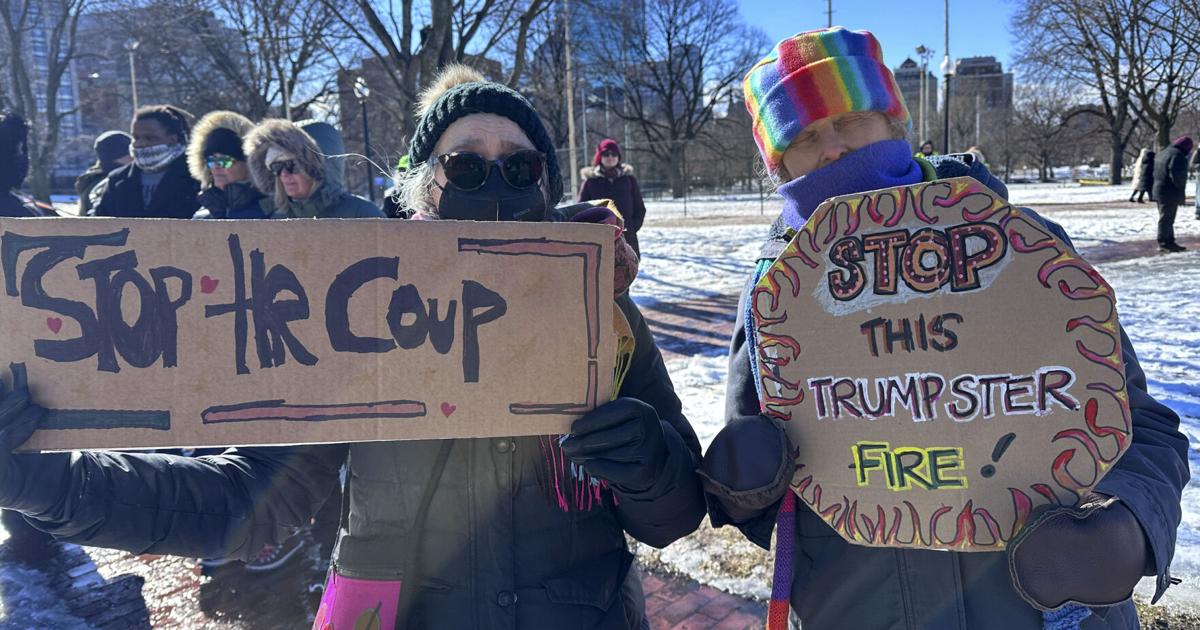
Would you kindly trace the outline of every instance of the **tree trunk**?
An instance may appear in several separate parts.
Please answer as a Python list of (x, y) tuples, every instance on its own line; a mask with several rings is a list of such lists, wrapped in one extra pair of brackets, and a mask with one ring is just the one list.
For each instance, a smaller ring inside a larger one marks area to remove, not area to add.
[(50, 203), (52, 176), (54, 166), (52, 162), (48, 160), (42, 159), (35, 161), (31, 161), (31, 166), (29, 175), (27, 181), (31, 195), (36, 199), (46, 203)]
[(1159, 119), (1154, 121), (1156, 128), (1156, 138), (1158, 145), (1160, 151), (1171, 145), (1172, 140), (1170, 136), (1171, 134), (1171, 129), (1168, 123), (1164, 120)]
[(670, 182), (673, 199), (679, 199), (685, 197), (685, 188), (686, 184), (684, 174), (683, 155), (671, 154), (668, 158), (668, 169), (670, 177)]
[(1122, 181), (1123, 155), (1125, 148), (1125, 142), (1120, 139), (1119, 134), (1113, 133), (1111, 140), (1110, 165), (1109, 185), (1120, 185)]

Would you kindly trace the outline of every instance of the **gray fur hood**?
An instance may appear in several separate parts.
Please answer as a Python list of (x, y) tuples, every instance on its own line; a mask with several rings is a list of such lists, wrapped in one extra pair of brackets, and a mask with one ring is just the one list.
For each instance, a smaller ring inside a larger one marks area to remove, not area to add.
[[(266, 163), (266, 155), (271, 146), (294, 155), (299, 165), (309, 177), (323, 182), (327, 179), (326, 164), (324, 157), (312, 137), (292, 122), (284, 119), (267, 119), (254, 128), (245, 139), (243, 147), (254, 184), (265, 195), (276, 195), (277, 182)], [(283, 204), (277, 202), (276, 207), (286, 204), (286, 197)]]

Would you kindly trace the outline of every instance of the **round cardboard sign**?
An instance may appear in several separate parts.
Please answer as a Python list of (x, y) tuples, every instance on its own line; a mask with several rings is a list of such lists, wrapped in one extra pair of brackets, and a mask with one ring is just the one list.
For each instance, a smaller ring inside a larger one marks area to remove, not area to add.
[(756, 366), (762, 412), (783, 422), (797, 450), (793, 488), (807, 505), (846, 540), (862, 545), (976, 551), (1002, 550), (1041, 504), (1072, 504), (1095, 485), (1128, 447), (1131, 429), (1114, 292), (1098, 273), (1031, 213), (1014, 207), (972, 178), (963, 177), (834, 198), (821, 205), (753, 289), (751, 309), (755, 323)]

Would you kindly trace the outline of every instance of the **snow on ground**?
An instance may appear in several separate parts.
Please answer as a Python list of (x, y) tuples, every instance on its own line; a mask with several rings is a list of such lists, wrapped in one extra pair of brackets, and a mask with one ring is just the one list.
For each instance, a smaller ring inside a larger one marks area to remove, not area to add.
[[(1189, 454), (1193, 479), (1183, 494), (1183, 518), (1171, 572), (1185, 582), (1171, 589), (1163, 601), (1171, 610), (1200, 612), (1200, 379), (1200, 282), (1200, 251), (1192, 250), (1182, 255), (1161, 255), (1105, 264), (1098, 269), (1117, 291), (1121, 320), (1137, 351), (1153, 395), (1182, 415), (1182, 429), (1192, 445)], [(767, 226), (763, 225), (708, 226), (704, 227), (647, 227), (638, 234), (646, 260), (631, 292), (640, 304), (738, 292), (750, 271)], [(724, 392), (727, 356), (698, 355), (669, 360), (668, 367), (685, 410), (705, 447), (723, 424)], [(1132, 229), (1128, 209), (1051, 212), (1048, 216), (1063, 223), (1079, 245), (1154, 237)], [(732, 583), (693, 556), (703, 551), (675, 544), (660, 554), (662, 561), (702, 581), (748, 595), (763, 595), (766, 584)], [(1182, 213), (1176, 227), (1180, 234), (1200, 234), (1200, 222)], [(1138, 592), (1148, 597), (1154, 585), (1145, 579)], [(1148, 223), (1152, 209), (1144, 212)]]
[[(783, 205), (778, 196), (765, 191), (761, 197), (757, 194), (700, 195), (684, 200), (662, 199), (646, 201), (647, 211), (646, 220), (648, 225), (666, 221), (677, 221), (684, 218), (745, 217), (762, 217), (765, 222), (778, 215)], [(1084, 186), (1074, 183), (1009, 184), (1009, 200), (1016, 204), (1033, 207), (1046, 204), (1087, 204), (1121, 202), (1128, 202), (1132, 186)], [(1143, 204), (1129, 203), (1129, 209), (1149, 217), (1156, 216), (1156, 205), (1149, 202)], [(1185, 216), (1191, 207), (1190, 202), (1180, 208), (1180, 217)], [(1195, 183), (1189, 184), (1189, 192), (1194, 189)]]
[[(69, 630), (87, 630), (89, 626), (69, 612), (53, 590), (42, 572), (17, 563), (7, 563), (0, 572), (0, 628), (15, 630), (21, 629), (50, 628)], [(7, 534), (0, 528), (0, 544), (7, 538)]]

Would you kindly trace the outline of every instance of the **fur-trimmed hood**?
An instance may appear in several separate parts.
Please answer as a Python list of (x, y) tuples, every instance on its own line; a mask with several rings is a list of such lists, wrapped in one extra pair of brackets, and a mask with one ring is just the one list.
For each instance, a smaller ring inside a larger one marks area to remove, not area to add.
[[(583, 179), (604, 178), (603, 170), (603, 166), (590, 166), (582, 168), (580, 172)], [(620, 163), (617, 167), (617, 177), (632, 176), (634, 172), (633, 167), (626, 163)]]
[(246, 117), (235, 112), (227, 111), (213, 111), (203, 116), (193, 128), (186, 153), (189, 172), (193, 178), (200, 182), (202, 190), (211, 187), (213, 183), (207, 167), (203, 150), (209, 135), (217, 129), (222, 128), (231, 130), (244, 140), (249, 132), (254, 128), (254, 124)]
[(306, 174), (323, 184), (328, 179), (326, 161), (313, 138), (292, 122), (284, 119), (267, 119), (254, 128), (247, 136), (243, 145), (252, 179), (256, 188), (265, 195), (273, 196), (276, 209), (286, 207), (288, 199), (265, 162), (268, 149), (272, 146), (293, 155)]

